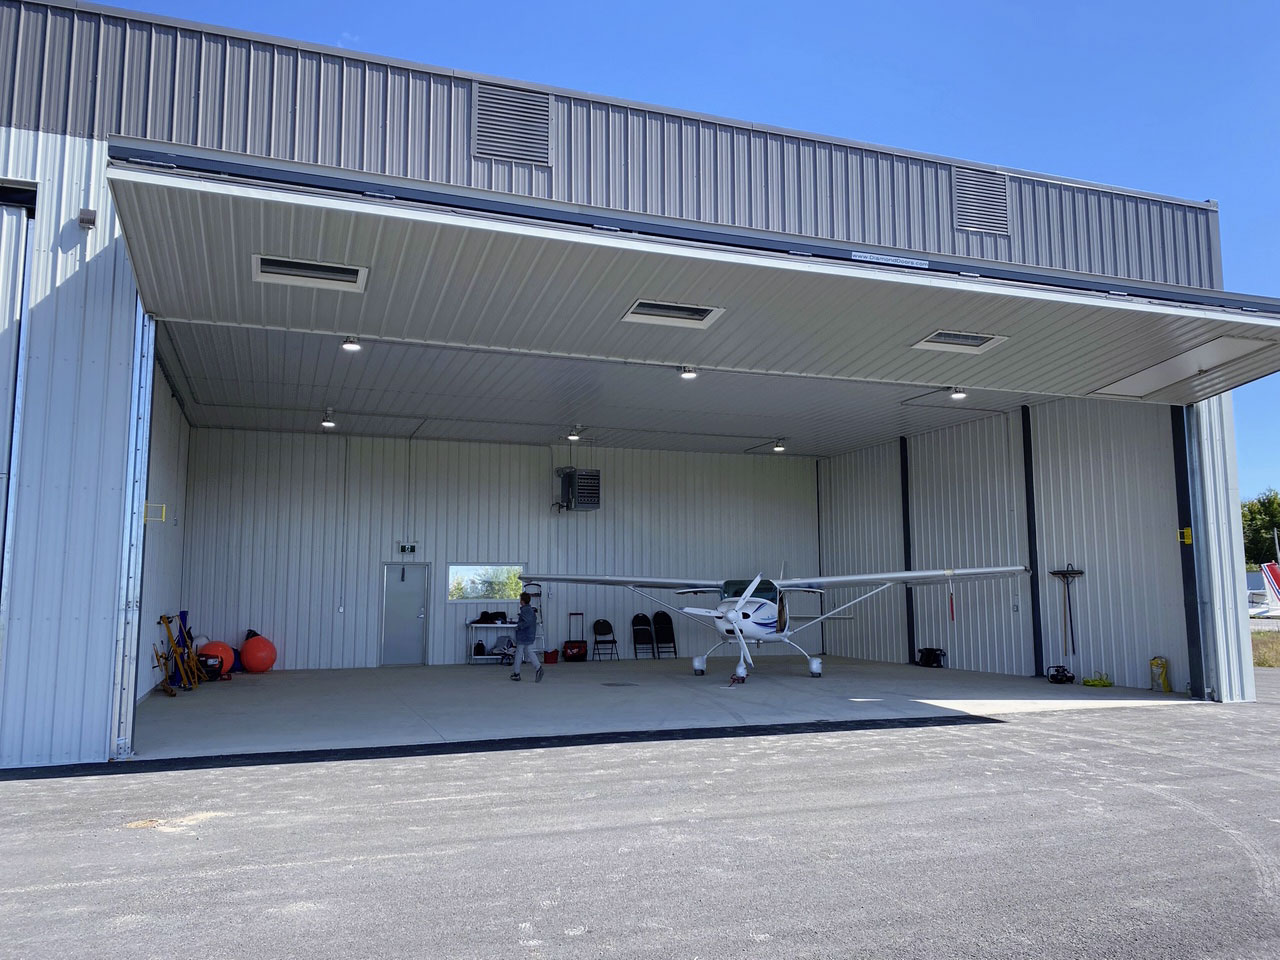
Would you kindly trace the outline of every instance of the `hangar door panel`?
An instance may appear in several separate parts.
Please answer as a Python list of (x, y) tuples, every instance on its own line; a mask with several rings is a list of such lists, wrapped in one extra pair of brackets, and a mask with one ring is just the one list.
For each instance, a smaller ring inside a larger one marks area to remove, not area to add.
[(13, 434), (14, 406), (17, 390), (19, 332), (23, 311), (24, 274), (29, 237), (29, 219), (24, 208), (0, 205), (0, 536), (4, 530), (8, 499), (9, 476)]

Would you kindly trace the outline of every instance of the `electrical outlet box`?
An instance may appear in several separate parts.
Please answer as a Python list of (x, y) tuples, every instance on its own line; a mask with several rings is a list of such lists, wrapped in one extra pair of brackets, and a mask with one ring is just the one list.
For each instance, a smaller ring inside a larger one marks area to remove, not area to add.
[(418, 542), (396, 541), (397, 552), (402, 555), (415, 555), (417, 550)]

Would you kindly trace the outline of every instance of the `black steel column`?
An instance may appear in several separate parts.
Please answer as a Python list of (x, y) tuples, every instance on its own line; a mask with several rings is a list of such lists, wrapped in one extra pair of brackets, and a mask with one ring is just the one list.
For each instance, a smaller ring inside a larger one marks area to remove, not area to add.
[[(908, 446), (907, 437), (899, 437), (901, 495), (904, 569), (910, 571), (913, 567), (910, 516)], [(913, 592), (911, 586), (905, 586), (906, 620), (909, 662), (914, 663), (916, 659), (916, 636)]]
[(1031, 414), (1029, 406), (1022, 405), (1021, 414), (1028, 551), (1030, 574), (1030, 597), (1033, 625), (1033, 645), (1035, 676), (1044, 676), (1042, 607), (1040, 590), (1037, 521), (1035, 502)]
[(1170, 406), (1177, 505), (1177, 517), (1183, 589), (1184, 613), (1187, 637), (1191, 690), (1193, 697), (1203, 700), (1206, 696), (1199, 610), (1198, 583), (1193, 540), (1194, 536), (1192, 517), (1190, 471), (1187, 442), (1187, 412), (1184, 406)]

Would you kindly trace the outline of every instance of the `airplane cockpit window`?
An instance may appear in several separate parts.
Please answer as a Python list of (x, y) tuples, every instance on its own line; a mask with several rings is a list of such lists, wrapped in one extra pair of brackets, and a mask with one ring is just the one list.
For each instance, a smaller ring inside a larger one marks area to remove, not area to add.
[[(720, 596), (721, 600), (742, 597), (751, 584), (751, 579), (725, 581), (722, 587)], [(752, 594), (753, 598), (776, 603), (778, 596), (776, 585), (771, 581), (762, 579)]]

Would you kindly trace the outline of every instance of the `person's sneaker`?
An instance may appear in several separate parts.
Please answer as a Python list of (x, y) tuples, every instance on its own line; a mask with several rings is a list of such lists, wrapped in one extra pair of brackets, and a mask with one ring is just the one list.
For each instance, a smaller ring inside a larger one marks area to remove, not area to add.
[(535, 682), (540, 682), (543, 678), (543, 668), (540, 664), (535, 671)]
[(515, 681), (519, 681), (521, 678), (520, 674), (512, 673), (509, 677), (510, 680)]

